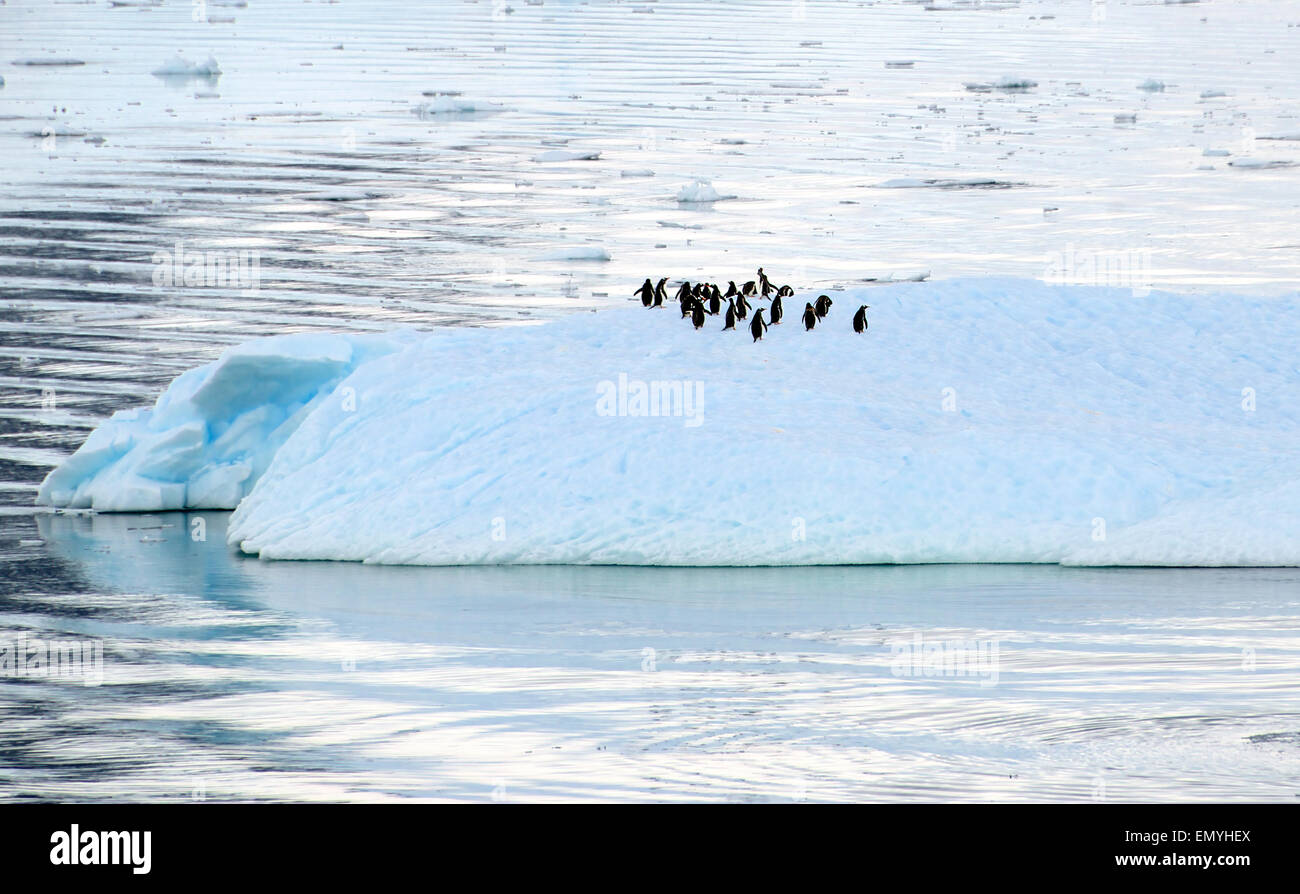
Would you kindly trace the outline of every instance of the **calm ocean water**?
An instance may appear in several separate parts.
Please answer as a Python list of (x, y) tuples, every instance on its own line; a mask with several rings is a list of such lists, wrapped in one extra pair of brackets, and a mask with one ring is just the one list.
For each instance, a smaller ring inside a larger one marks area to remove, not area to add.
[[(0, 798), (121, 799), (1293, 800), (1300, 792), (1300, 571), (1286, 570), (1085, 570), (1018, 566), (782, 569), (490, 568), (418, 569), (256, 562), (226, 549), (221, 514), (81, 517), (32, 513), (35, 485), (111, 411), (150, 403), (170, 379), (235, 342), (270, 333), (415, 325), (507, 325), (626, 301), (645, 275), (742, 277), (759, 264), (800, 288), (895, 277), (1003, 274), (1043, 277), (1054, 261), (1108, 259), (1154, 287), (1277, 295), (1300, 282), (1295, 223), (1300, 168), (1299, 2), (1132, 3), (485, 2), (218, 0), (120, 5), (11, 0), (0, 8), (0, 500), (0, 645), (89, 642), (88, 675), (53, 679), (40, 669), (0, 677)], [(257, 252), (259, 288), (155, 286), (156, 255), (193, 250)], [(220, 63), (218, 78), (153, 76), (176, 53)], [(699, 176), (733, 199), (699, 206), (675, 198)], [(979, 88), (1009, 74), (1038, 82), (1026, 92)], [(478, 104), (472, 113), (419, 109), (438, 101)], [(601, 248), (609, 261), (555, 259)], [(599, 157), (548, 162), (554, 150)]]

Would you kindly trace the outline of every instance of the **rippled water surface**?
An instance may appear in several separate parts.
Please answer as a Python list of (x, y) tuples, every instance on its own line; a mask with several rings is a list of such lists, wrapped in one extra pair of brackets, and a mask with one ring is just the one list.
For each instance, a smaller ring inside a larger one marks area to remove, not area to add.
[[(1143, 286), (1279, 295), (1300, 283), (1300, 2), (695, 2), (154, 0), (132, 3), (8, 0), (0, 9), (0, 515), (3, 636), (84, 637), (104, 643), (102, 686), (33, 678), (0, 680), (0, 797), (76, 798), (571, 799), (1294, 799), (1300, 792), (1300, 573), (1286, 570), (1094, 571), (1020, 567), (758, 569), (411, 569), (255, 562), (223, 546), (224, 515), (204, 515), (207, 540), (193, 540), (192, 518), (33, 515), (35, 485), (112, 410), (149, 403), (170, 379), (239, 340), (291, 330), (517, 323), (626, 301), (646, 275), (749, 279), (757, 264), (798, 288), (921, 276), (1044, 275), (1053, 257), (1139, 259)], [(155, 286), (156, 254), (185, 249), (257, 251), (259, 288)], [(895, 651), (914, 638), (998, 646), (997, 678), (896, 675)], [(154, 76), (176, 54), (219, 62), (219, 78)], [(732, 199), (681, 204), (677, 192), (700, 176)], [(1022, 91), (987, 87), (1008, 74), (1037, 82)], [(608, 261), (556, 259), (601, 249)]]
[[(238, 557), (222, 544), (223, 513), (4, 519), (5, 595), (0, 637), (103, 640), (103, 683), (31, 678), (4, 683), (2, 797), (141, 799), (209, 798), (539, 800), (1287, 800), (1300, 796), (1300, 570), (1090, 570), (1029, 566), (834, 567), (787, 569), (653, 569), (582, 567), (399, 568), (326, 563), (273, 563)], [(925, 649), (955, 644), (994, 660), (943, 666), (902, 660), (918, 641)]]

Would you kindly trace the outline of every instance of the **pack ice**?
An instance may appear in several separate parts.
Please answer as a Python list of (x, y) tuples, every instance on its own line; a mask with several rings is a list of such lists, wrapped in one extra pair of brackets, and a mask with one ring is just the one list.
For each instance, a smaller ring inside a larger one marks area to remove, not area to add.
[[(1300, 297), (1196, 296), (985, 278), (834, 291), (831, 314), (809, 333), (799, 321), (808, 293), (785, 299), (786, 319), (755, 344), (746, 327), (724, 333), (718, 316), (697, 332), (673, 307), (578, 314), (536, 327), (446, 330), (388, 337), (290, 336), (251, 343), (177, 379), (153, 409), (115, 416), (46, 481), (40, 502), (107, 509), (237, 507), (228, 530), (231, 544), (260, 557), (420, 564), (565, 563), (699, 565), (966, 562), (1032, 562), (1115, 565), (1300, 565)], [(860, 304), (869, 304), (867, 333), (855, 334), (849, 321)]]

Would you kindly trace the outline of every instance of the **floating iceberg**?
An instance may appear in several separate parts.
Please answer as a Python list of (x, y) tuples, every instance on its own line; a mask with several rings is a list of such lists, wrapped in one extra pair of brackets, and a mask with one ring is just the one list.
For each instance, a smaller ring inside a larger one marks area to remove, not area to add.
[(591, 161), (598, 160), (600, 156), (600, 151), (578, 150), (560, 150), (549, 150), (533, 157), (533, 161), (537, 163), (547, 163), (571, 161)]
[(1025, 92), (1038, 86), (1038, 82), (1029, 78), (1013, 75), (1006, 75), (992, 82), (965, 82), (964, 86), (968, 91), (981, 92), (988, 92), (994, 89), (1011, 92)]
[(1297, 163), (1293, 161), (1280, 159), (1263, 159), (1250, 157), (1236, 159), (1228, 163), (1230, 166), (1249, 169), (1265, 169), (1291, 167), (1295, 166)]
[(437, 94), (430, 101), (421, 103), (414, 107), (413, 113), (423, 119), (435, 118), (441, 116), (462, 116), (492, 113), (503, 111), (504, 107), (499, 104), (480, 100), (461, 99), (455, 94)]
[[(41, 503), (109, 508), (227, 505), (246, 492), (229, 524), (230, 543), (263, 558), (356, 560), (411, 564), (576, 563), (703, 565), (968, 562), (1158, 565), (1299, 565), (1300, 556), (1300, 297), (1197, 296), (987, 278), (857, 288), (836, 293), (828, 318), (806, 333), (793, 312), (816, 293), (786, 299), (787, 319), (758, 343), (712, 316), (699, 332), (674, 311), (631, 308), (573, 315), (535, 328), (455, 329), (380, 338), (291, 336), (234, 349), (214, 365), (180, 376), (149, 415), (108, 421), (42, 486)], [(859, 304), (870, 304), (868, 332), (857, 336), (849, 323)]]
[(192, 63), (180, 56), (176, 56), (171, 60), (153, 71), (153, 75), (166, 78), (214, 78), (222, 74), (216, 60), (210, 56), (203, 63)]
[(705, 179), (698, 179), (684, 186), (677, 192), (676, 199), (679, 203), (706, 203), (737, 198), (733, 195), (722, 195), (715, 189), (710, 181)]

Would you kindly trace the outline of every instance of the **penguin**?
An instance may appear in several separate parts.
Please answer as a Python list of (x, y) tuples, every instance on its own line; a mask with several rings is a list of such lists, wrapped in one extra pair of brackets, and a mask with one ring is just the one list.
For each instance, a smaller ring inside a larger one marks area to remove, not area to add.
[(755, 310), (753, 319), (750, 325), (750, 331), (755, 343), (762, 338), (767, 325), (762, 318), (763, 309), (759, 308)]
[(692, 312), (692, 322), (696, 330), (702, 329), (705, 321), (705, 311), (704, 306), (698, 299), (694, 304)]
[(807, 332), (810, 331), (815, 327), (818, 317), (811, 303), (806, 303), (806, 308), (803, 317), (803, 321)]
[(769, 294), (774, 288), (771, 284), (769, 279), (766, 275), (761, 267), (758, 270), (758, 280), (763, 299), (767, 298)]
[(704, 290), (708, 287), (703, 283), (696, 283), (692, 290), (692, 297), (698, 299), (704, 294)]
[(647, 278), (644, 283), (634, 294), (640, 294), (642, 305), (647, 308), (651, 306), (655, 296), (655, 290), (653, 285), (651, 279)]
[(668, 279), (667, 277), (663, 277), (655, 287), (655, 293), (653, 307), (662, 307), (666, 298), (665, 285)]
[(738, 294), (738, 290), (736, 286), (735, 281), (729, 281), (729, 288), (727, 292), (723, 297), (730, 298)]
[(833, 302), (827, 295), (820, 295), (817, 299), (815, 307), (815, 313), (819, 319), (824, 318), (828, 313)]
[(777, 297), (784, 297), (793, 296), (794, 292), (793, 288), (787, 284), (780, 287), (777, 291)]
[(676, 294), (676, 300), (680, 301), (691, 294), (691, 285), (689, 281), (683, 281)]
[(730, 330), (734, 330), (736, 325), (737, 315), (735, 305), (733, 299), (728, 299), (728, 306), (725, 318), (725, 323), (723, 331)]
[(712, 315), (716, 315), (720, 313), (721, 294), (715, 285), (712, 290), (709, 300), (708, 313)]
[(750, 296), (756, 294), (757, 291), (755, 281), (747, 281), (742, 288), (741, 293), (742, 296)]
[(853, 317), (853, 328), (856, 333), (863, 333), (868, 327), (868, 323), (866, 317), (865, 310), (869, 308), (869, 305), (862, 305)]
[(681, 317), (684, 319), (690, 316), (694, 304), (696, 299), (689, 295), (687, 295), (680, 300)]
[(780, 293), (773, 298), (771, 306), (771, 321), (772, 325), (776, 325), (780, 324), (783, 314), (783, 303)]
[(746, 301), (744, 295), (742, 295), (737, 298), (736, 308), (739, 319), (746, 319), (750, 310), (750, 306)]

